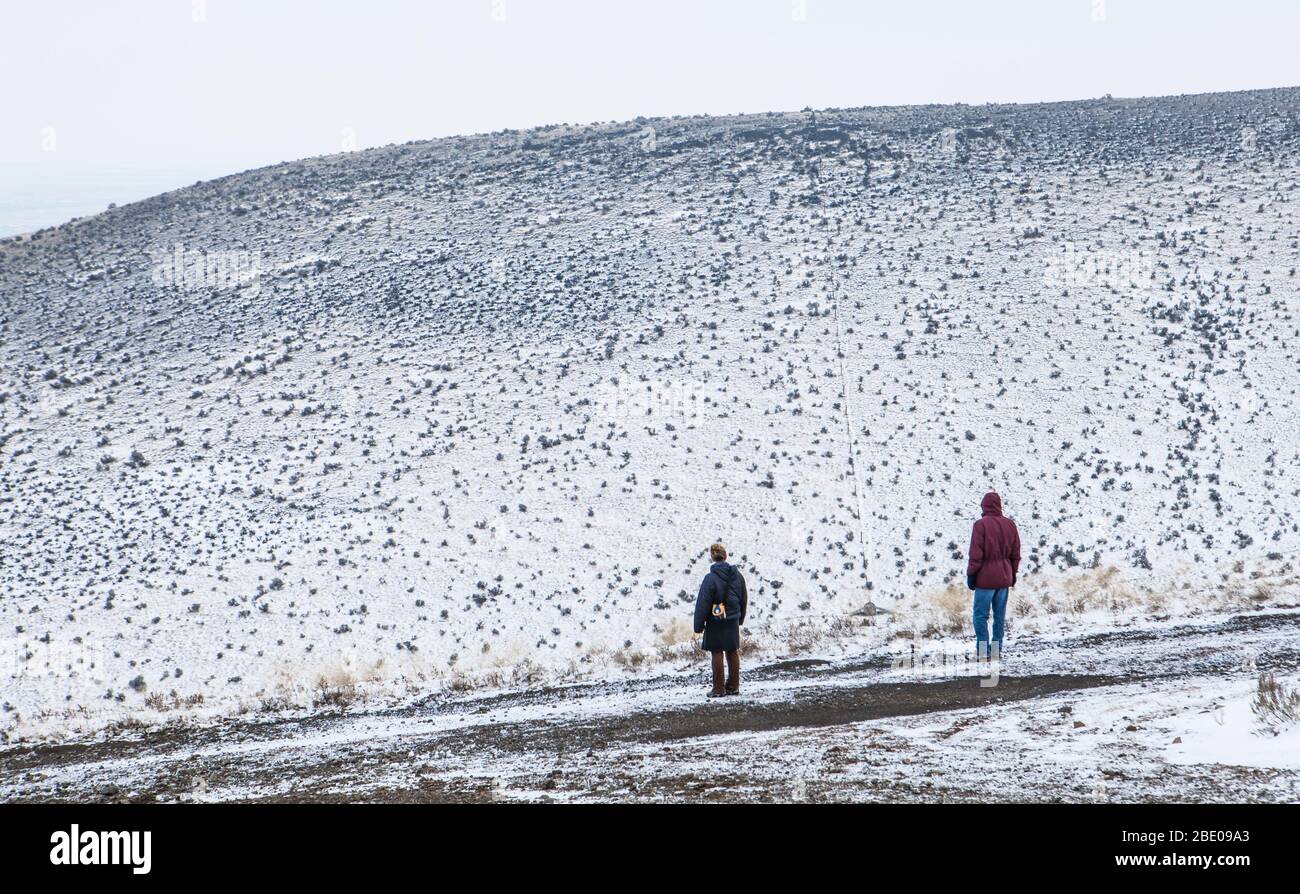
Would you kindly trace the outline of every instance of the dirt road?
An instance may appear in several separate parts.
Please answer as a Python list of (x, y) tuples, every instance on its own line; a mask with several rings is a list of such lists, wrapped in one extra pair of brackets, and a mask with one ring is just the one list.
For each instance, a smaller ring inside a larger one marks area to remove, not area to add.
[(1300, 667), (1300, 612), (1278, 612), (1018, 643), (997, 674), (915, 652), (856, 661), (788, 660), (748, 669), (741, 697), (706, 701), (699, 673), (466, 697), (436, 696), (401, 708), (139, 731), (130, 738), (9, 749), (0, 753), (0, 796), (6, 801), (268, 801), (704, 800), (719, 801), (851, 800), (1294, 800), (1300, 796), (1300, 772), (1293, 768), (1181, 762), (1163, 752), (1180, 717), (1213, 709), (1227, 692), (1247, 691), (1260, 669), (1290, 673)]

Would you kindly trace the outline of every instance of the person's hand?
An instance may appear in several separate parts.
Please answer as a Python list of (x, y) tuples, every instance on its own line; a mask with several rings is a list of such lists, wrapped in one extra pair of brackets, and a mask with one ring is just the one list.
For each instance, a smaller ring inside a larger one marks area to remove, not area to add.
[(972, 591), (976, 589), (976, 575), (972, 574), (967, 574), (967, 583), (968, 589)]

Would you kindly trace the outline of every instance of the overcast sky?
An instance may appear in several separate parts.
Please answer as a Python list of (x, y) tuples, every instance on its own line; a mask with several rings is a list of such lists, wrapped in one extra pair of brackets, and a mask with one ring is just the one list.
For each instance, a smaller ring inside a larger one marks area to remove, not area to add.
[(5, 0), (0, 8), (0, 195), (61, 188), (93, 171), (97, 186), (171, 178), (175, 185), (266, 163), (340, 151), (351, 138), (357, 148), (431, 137), (552, 123), (621, 120), (641, 115), (720, 114), (820, 107), (942, 102), (1026, 101), (1207, 92), (1300, 84), (1300, 2), (1282, 0), (594, 0)]

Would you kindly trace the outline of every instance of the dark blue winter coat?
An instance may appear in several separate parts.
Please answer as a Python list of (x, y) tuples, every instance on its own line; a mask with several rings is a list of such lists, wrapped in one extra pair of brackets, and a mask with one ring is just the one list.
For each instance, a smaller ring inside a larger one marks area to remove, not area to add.
[[(739, 648), (739, 628), (744, 622), (748, 606), (748, 597), (746, 583), (740, 571), (726, 562), (719, 562), (712, 565), (709, 572), (703, 579), (697, 598), (694, 615), (694, 632), (704, 634), (702, 646), (706, 651), (733, 651)], [(726, 621), (712, 617), (712, 606), (720, 602), (726, 607)]]

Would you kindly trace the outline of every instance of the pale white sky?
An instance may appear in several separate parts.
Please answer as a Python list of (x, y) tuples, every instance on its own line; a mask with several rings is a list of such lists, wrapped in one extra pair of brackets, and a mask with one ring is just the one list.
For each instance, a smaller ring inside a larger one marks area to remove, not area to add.
[(119, 182), (155, 192), (154, 181), (177, 185), (262, 164), (340, 151), (348, 127), (358, 147), (550, 123), (626, 119), (641, 115), (750, 112), (818, 107), (946, 102), (1025, 101), (1205, 92), (1300, 84), (1300, 3), (1287, 0), (624, 0), (46, 0), (0, 6), (0, 204), (20, 191), (38, 196), (89, 176), (106, 189)]

